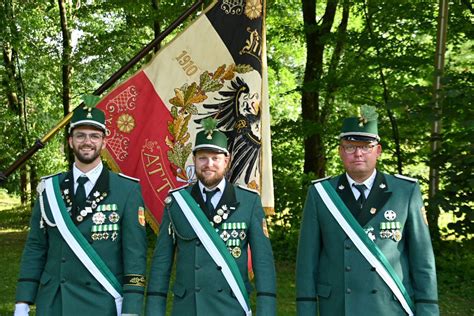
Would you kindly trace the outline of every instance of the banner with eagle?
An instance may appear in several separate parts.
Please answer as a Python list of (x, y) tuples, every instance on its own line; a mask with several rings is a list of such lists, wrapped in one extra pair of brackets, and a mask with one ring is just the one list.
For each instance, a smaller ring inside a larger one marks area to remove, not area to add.
[(211, 116), (218, 121), (217, 128), (228, 136), (232, 161), (228, 174), (229, 181), (260, 191), (267, 214), (273, 211), (273, 190), (270, 141), (270, 125), (266, 70), (264, 7), (261, 0), (219, 0), (212, 4), (180, 34), (157, 53), (149, 63), (103, 98), (98, 105), (106, 114), (106, 123), (108, 130), (106, 155), (113, 168), (126, 174), (140, 179), (146, 204), (149, 210), (148, 222), (156, 229), (161, 220), (165, 200), (169, 190), (196, 181), (192, 159), (192, 151), (195, 135), (201, 128), (200, 121)]

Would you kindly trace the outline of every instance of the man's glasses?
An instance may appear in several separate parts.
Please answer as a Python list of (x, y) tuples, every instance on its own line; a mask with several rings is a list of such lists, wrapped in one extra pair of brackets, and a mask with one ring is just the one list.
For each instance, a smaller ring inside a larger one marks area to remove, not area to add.
[(366, 145), (362, 145), (360, 146), (354, 145), (341, 145), (343, 149), (346, 154), (352, 154), (356, 152), (357, 148), (359, 148), (360, 149), (362, 153), (367, 154), (372, 152), (373, 148), (377, 146), (377, 144), (370, 144)]
[(76, 141), (81, 142), (81, 143), (86, 141), (87, 137), (93, 143), (97, 143), (102, 140), (102, 139), (104, 135), (101, 133), (89, 133), (91, 134), (82, 133), (78, 132), (73, 135), (73, 137)]

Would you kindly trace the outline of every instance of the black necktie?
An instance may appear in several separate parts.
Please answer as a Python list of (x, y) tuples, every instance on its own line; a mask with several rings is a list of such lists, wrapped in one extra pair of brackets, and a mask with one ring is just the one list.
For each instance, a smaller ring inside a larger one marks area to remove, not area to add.
[(85, 176), (81, 176), (77, 179), (78, 185), (74, 199), (76, 205), (76, 209), (79, 211), (84, 207), (86, 199), (86, 193), (84, 185), (89, 179)]
[(204, 192), (206, 196), (206, 200), (205, 203), (206, 207), (210, 214), (212, 214), (214, 211), (214, 207), (212, 203), (211, 202), (212, 197), (220, 190), (218, 189), (217, 189), (210, 191), (203, 189), (203, 193)]
[(353, 185), (360, 193), (360, 195), (358, 199), (357, 200), (358, 205), (362, 208), (366, 200), (366, 198), (364, 192), (366, 188), (366, 185), (364, 184), (353, 184)]

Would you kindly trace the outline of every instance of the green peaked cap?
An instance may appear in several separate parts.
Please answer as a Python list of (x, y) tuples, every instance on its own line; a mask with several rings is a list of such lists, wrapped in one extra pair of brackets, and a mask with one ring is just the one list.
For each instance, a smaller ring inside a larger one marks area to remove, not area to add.
[(201, 121), (202, 127), (203, 125), (203, 130), (197, 133), (195, 142), (193, 150), (193, 154), (200, 150), (205, 150), (212, 151), (220, 153), (229, 154), (227, 147), (227, 138), (225, 134), (217, 129), (217, 120), (210, 118), (206, 118)]
[(87, 95), (82, 97), (83, 103), (84, 101), (84, 106), (80, 106), (75, 109), (71, 120), (69, 130), (70, 134), (74, 128), (78, 126), (92, 126), (100, 129), (106, 133), (105, 116), (103, 111), (95, 107), (100, 100), (98, 96), (91, 95)]
[(374, 106), (363, 105), (360, 110), (360, 115), (357, 117), (351, 117), (344, 119), (340, 135), (339, 136), (340, 139), (355, 141), (363, 141), (368, 142), (377, 141), (381, 140), (378, 134), (378, 126), (377, 121), (378, 115)]

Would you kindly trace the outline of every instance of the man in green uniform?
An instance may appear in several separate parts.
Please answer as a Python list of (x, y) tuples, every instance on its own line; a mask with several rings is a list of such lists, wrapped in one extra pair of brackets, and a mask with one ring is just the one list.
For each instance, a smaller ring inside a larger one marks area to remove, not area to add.
[(362, 117), (350, 117), (344, 121), (340, 137), (339, 154), (345, 168), (346, 174), (314, 181), (308, 191), (301, 227), (297, 259), (297, 315), (341, 316), (346, 315), (382, 316), (409, 315), (439, 315), (437, 300), (437, 287), (434, 257), (420, 190), (417, 180), (398, 175), (392, 176), (376, 170), (376, 162), (381, 153), (377, 125), (377, 115), (373, 107), (363, 107)]
[(15, 315), (28, 315), (29, 304), (36, 304), (36, 315), (52, 316), (57, 315), (103, 315), (140, 314), (142, 310), (145, 282), (147, 248), (144, 215), (144, 206), (140, 186), (135, 179), (113, 173), (103, 166), (100, 156), (100, 151), (105, 148), (105, 117), (102, 111), (91, 106), (78, 108), (74, 111), (70, 126), (69, 144), (75, 154), (75, 161), (72, 169), (65, 173), (44, 177), (38, 187), (38, 198), (32, 213), (31, 226), (22, 257), (19, 277), (17, 286)]
[(257, 292), (257, 315), (275, 315), (276, 307), (275, 271), (272, 250), (267, 230), (265, 217), (260, 198), (256, 192), (229, 183), (224, 177), (229, 165), (230, 157), (227, 147), (227, 138), (222, 132), (215, 130), (211, 120), (202, 122), (206, 129), (197, 134), (193, 154), (193, 159), (198, 180), (194, 185), (172, 191), (167, 199), (162, 221), (152, 262), (147, 293), (146, 315), (165, 315), (171, 269), (176, 254), (176, 278), (173, 289), (174, 296), (172, 315), (240, 316), (251, 314), (248, 297), (251, 287), (248, 276), (248, 246), (250, 245), (253, 268)]

